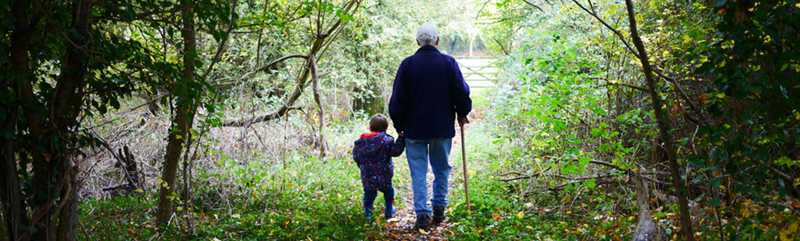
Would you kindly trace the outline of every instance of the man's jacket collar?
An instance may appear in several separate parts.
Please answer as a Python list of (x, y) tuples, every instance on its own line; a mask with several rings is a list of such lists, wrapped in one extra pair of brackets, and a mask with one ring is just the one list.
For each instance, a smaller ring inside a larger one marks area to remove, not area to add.
[(439, 52), (437, 48), (433, 46), (427, 45), (419, 48), (416, 53), (418, 53), (424, 51), (434, 51)]

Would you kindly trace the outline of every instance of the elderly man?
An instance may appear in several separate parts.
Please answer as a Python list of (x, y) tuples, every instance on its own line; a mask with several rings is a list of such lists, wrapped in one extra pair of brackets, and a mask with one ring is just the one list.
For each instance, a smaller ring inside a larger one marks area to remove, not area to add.
[[(406, 154), (412, 180), (415, 210), (417, 217), (415, 228), (427, 228), (433, 216), (433, 222), (442, 222), (445, 218), (445, 208), (448, 203), (448, 180), (451, 169), (449, 158), (452, 140), (455, 135), (454, 122), (457, 116), (459, 126), (468, 123), (467, 115), (471, 110), (472, 102), (469, 96), (469, 87), (464, 80), (457, 63), (453, 57), (440, 53), (435, 46), (439, 44), (439, 38), (435, 25), (424, 24), (419, 27), (416, 37), (417, 43), (420, 47), (415, 54), (403, 60), (397, 72), (389, 105), (389, 114), (398, 133), (403, 133), (406, 138)], [(433, 188), (432, 209), (427, 205), (428, 197), (426, 176), (429, 162), (434, 175)]]

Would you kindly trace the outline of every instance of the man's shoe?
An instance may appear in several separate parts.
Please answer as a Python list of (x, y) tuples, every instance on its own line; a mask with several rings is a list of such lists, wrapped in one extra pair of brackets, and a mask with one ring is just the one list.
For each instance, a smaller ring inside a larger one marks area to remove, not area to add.
[(430, 216), (428, 215), (418, 215), (417, 218), (414, 228), (417, 229), (427, 229), (430, 223)]
[(433, 207), (433, 215), (432, 219), (434, 223), (439, 223), (444, 221), (445, 217), (445, 207)]

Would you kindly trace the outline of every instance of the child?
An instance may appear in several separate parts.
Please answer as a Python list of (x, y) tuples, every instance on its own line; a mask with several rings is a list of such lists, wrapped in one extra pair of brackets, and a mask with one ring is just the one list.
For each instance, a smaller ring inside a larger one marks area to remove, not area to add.
[(364, 133), (359, 140), (355, 141), (353, 151), (353, 157), (361, 172), (361, 179), (364, 192), (363, 204), (367, 219), (372, 218), (373, 203), (378, 191), (383, 192), (386, 206), (385, 217), (388, 219), (394, 216), (396, 209), (393, 205), (394, 201), (394, 189), (392, 185), (393, 169), (392, 157), (397, 157), (404, 151), (405, 145), (404, 137), (400, 133), (396, 143), (393, 138), (385, 133), (389, 123), (387, 118), (381, 114), (375, 114), (370, 121), (370, 129), (371, 133)]

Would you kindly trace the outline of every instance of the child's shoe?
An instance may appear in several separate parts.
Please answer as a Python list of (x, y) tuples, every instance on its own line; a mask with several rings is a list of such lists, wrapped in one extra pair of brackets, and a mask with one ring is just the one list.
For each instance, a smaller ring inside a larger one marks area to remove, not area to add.
[(373, 210), (372, 212), (373, 207), (371, 206), (366, 206), (364, 207), (365, 211), (365, 216), (368, 221), (372, 220), (373, 216)]
[(390, 219), (393, 218), (393, 217), (396, 212), (396, 207), (393, 205), (389, 205), (386, 209), (385, 213), (385, 217), (386, 219)]

